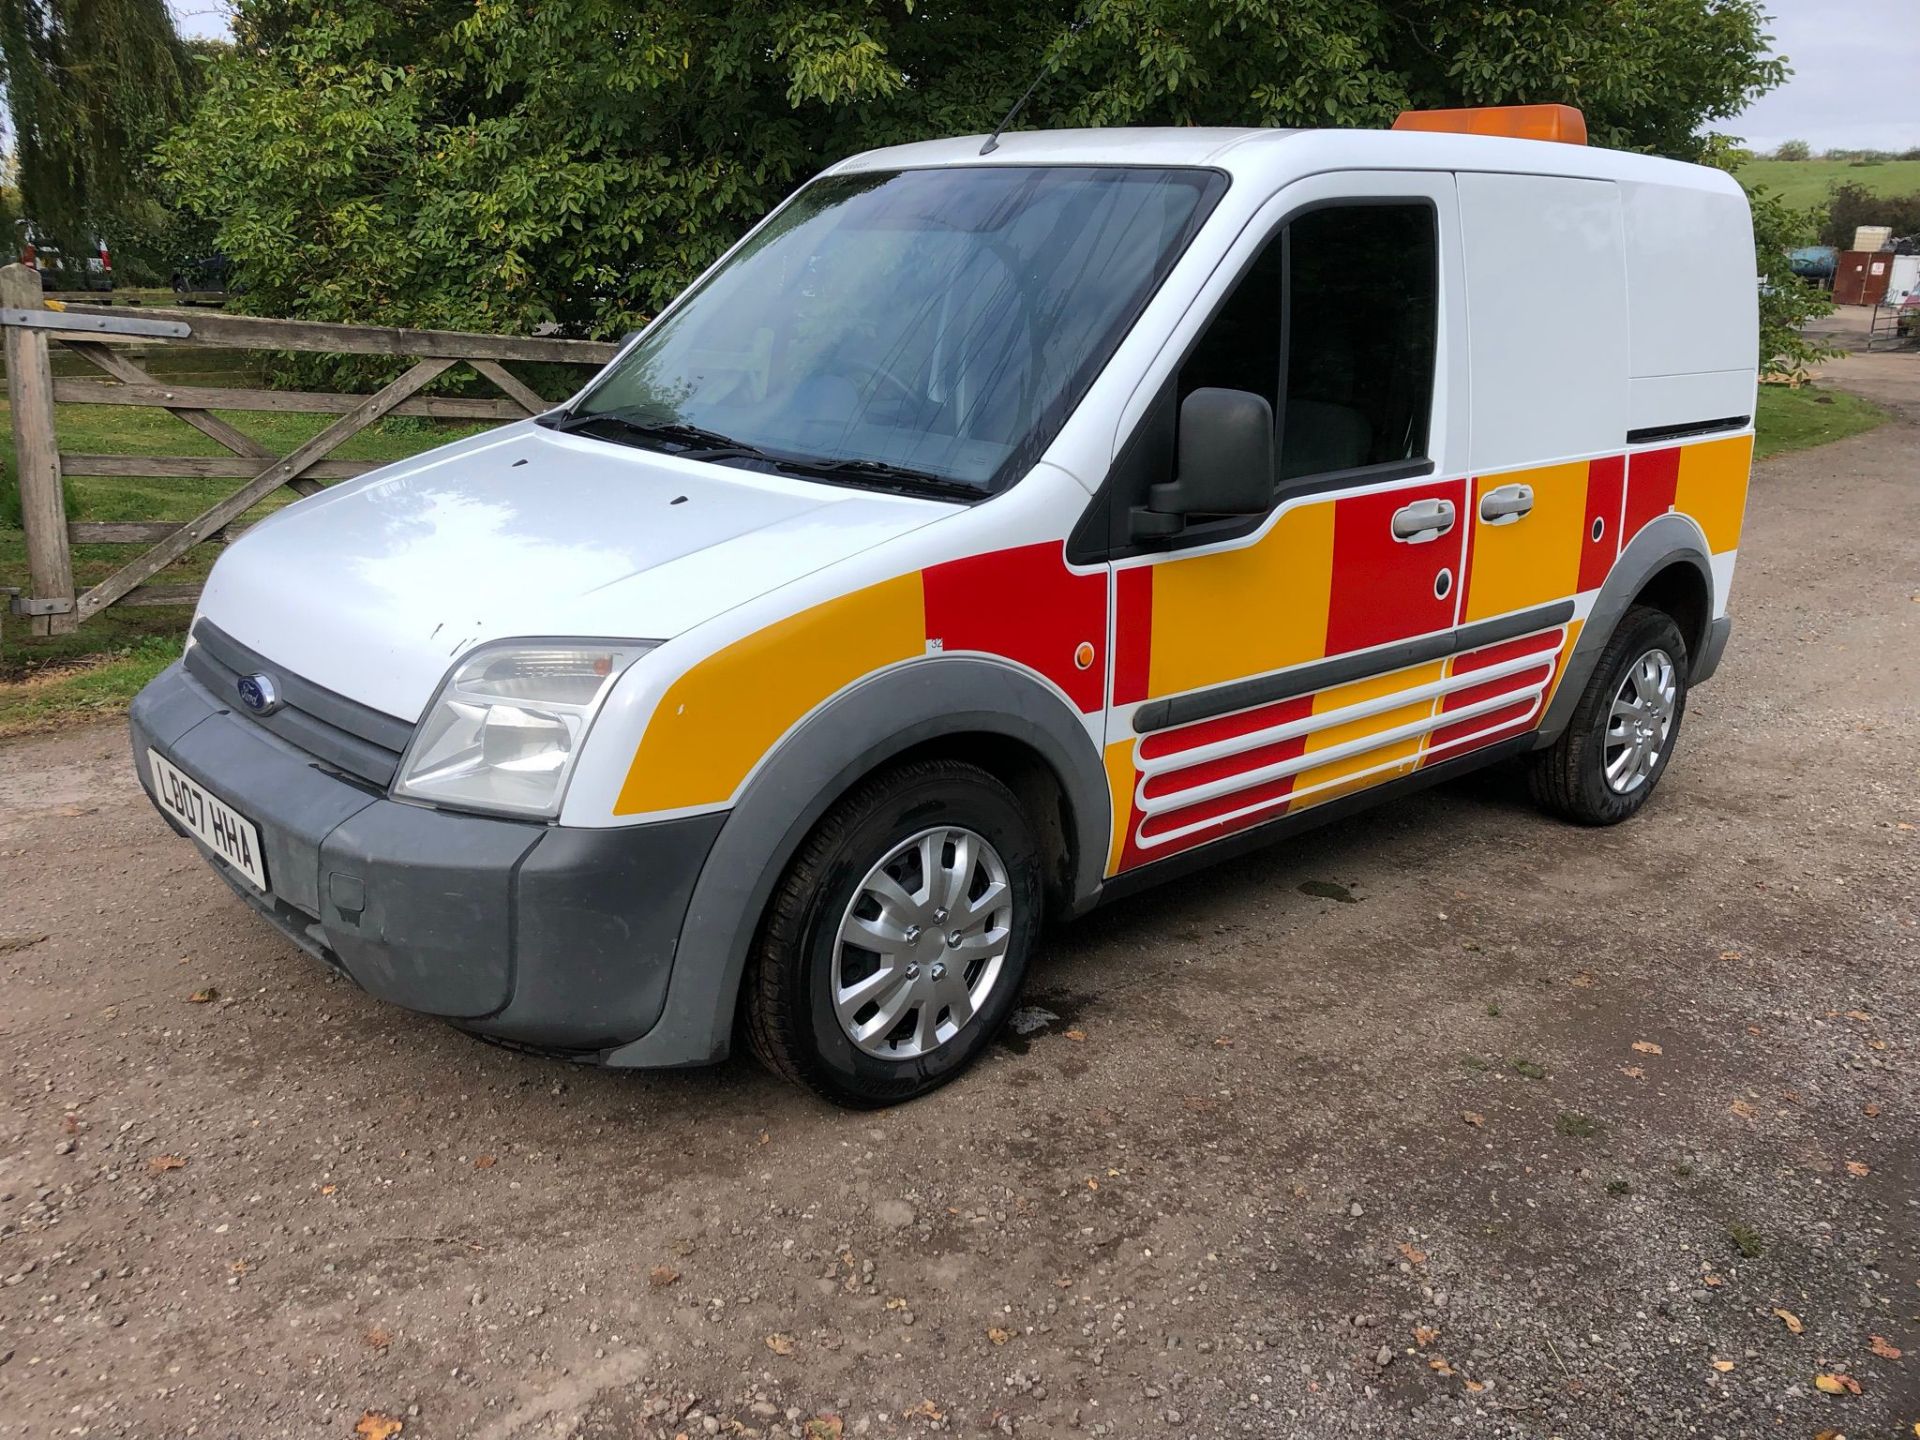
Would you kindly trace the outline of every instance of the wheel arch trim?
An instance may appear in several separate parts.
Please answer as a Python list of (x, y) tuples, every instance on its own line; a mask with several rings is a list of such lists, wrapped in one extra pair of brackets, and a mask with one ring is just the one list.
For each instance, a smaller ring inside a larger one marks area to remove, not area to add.
[(1538, 748), (1549, 746), (1563, 732), (1605, 646), (1628, 609), (1650, 582), (1673, 566), (1684, 566), (1696, 573), (1707, 598), (1702, 635), (1685, 637), (1693, 649), (1689, 656), (1689, 680), (1707, 678), (1699, 669), (1714, 621), (1716, 598), (1713, 570), (1702, 531), (1690, 517), (1669, 512), (1643, 527), (1615, 561), (1584, 619), (1579, 638), (1537, 734)]
[(1072, 850), (1071, 890), (1075, 909), (1089, 904), (1100, 888), (1112, 819), (1104, 763), (1084, 721), (1053, 689), (1018, 667), (980, 656), (930, 656), (879, 672), (847, 690), (782, 739), (736, 798), (694, 887), (675, 954), (665, 1007), (649, 1033), (603, 1055), (609, 1066), (665, 1067), (701, 1064), (724, 1058), (730, 1049), (737, 997), (753, 938), (778, 880), (814, 825), (849, 788), (893, 759), (942, 739), (985, 735), (1023, 745), (1049, 766), (1064, 798)]

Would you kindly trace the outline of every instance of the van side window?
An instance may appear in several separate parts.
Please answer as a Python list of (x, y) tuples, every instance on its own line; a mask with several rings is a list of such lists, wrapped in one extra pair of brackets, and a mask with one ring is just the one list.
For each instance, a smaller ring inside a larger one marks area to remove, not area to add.
[(1326, 207), (1301, 214), (1270, 241), (1214, 317), (1178, 375), (1177, 402), (1197, 388), (1215, 386), (1260, 393), (1273, 407), (1279, 429), (1279, 475), (1288, 479), (1425, 457), (1432, 400), (1437, 314), (1437, 262), (1434, 212), (1421, 202)]
[(1276, 414), (1280, 426), (1279, 473), (1282, 479), (1426, 457), (1435, 365), (1438, 266), (1434, 211), (1424, 203), (1333, 206), (1308, 212), (1291, 221), (1280, 240), (1287, 251), (1284, 320), (1286, 332), (1285, 401)]

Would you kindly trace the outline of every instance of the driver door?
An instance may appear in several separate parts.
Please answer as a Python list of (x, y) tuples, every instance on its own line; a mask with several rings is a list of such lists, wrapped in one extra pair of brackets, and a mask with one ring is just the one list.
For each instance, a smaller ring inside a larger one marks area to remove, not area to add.
[(1115, 804), (1111, 875), (1411, 773), (1440, 721), (1467, 539), (1465, 322), (1454, 180), (1450, 174), (1374, 172), (1316, 177), (1286, 188), (1248, 231), (1190, 328), (1171, 342), (1111, 482), (1131, 488), (1169, 479), (1183, 396), (1202, 386), (1252, 390), (1272, 403), (1279, 485), (1272, 510), (1233, 525), (1209, 520), (1167, 540), (1114, 545), (1115, 626), (1106, 755)]

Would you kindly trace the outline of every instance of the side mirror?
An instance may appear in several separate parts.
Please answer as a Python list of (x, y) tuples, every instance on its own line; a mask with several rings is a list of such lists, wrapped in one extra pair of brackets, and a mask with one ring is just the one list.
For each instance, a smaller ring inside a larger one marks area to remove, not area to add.
[(1276, 491), (1273, 414), (1268, 400), (1251, 392), (1221, 388), (1200, 388), (1187, 395), (1179, 414), (1177, 479), (1150, 487), (1148, 506), (1133, 510), (1133, 532), (1137, 539), (1178, 534), (1191, 515), (1262, 515), (1272, 506)]

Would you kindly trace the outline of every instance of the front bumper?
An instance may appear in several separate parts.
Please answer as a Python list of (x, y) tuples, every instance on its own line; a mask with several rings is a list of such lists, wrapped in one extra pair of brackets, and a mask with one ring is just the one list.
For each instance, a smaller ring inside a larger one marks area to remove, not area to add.
[(380, 788), (326, 764), (226, 705), (177, 663), (158, 676), (135, 700), (130, 717), (134, 760), (143, 788), (154, 793), (147, 752), (154, 747), (259, 828), (270, 893), (264, 895), (196, 840), (196, 847), (240, 896), (291, 939), (377, 997), (504, 1040), (591, 1057), (645, 1035), (661, 1017), (687, 903), (723, 817), (717, 815), (614, 829), (583, 829), (454, 813), (389, 800)]

